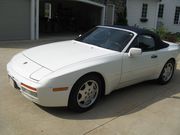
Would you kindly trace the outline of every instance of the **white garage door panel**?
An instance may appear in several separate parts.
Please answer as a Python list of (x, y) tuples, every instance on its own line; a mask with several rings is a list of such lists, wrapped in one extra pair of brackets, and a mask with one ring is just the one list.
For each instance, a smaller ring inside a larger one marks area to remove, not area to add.
[(30, 0), (0, 0), (0, 40), (9, 40), (26, 39), (30, 39)]

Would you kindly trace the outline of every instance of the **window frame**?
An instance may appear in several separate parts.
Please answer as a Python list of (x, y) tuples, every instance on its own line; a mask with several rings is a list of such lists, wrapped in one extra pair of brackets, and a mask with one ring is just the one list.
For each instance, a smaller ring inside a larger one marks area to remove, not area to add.
[[(137, 37), (139, 38), (139, 36), (146, 36), (151, 37), (154, 41), (154, 45), (153, 50), (145, 50), (145, 51), (141, 48), (140, 47), (140, 46), (138, 47), (143, 50), (141, 51), (144, 52), (149, 52), (157, 50), (156, 49), (156, 41), (154, 37), (154, 36), (147, 34), (142, 34), (144, 35), (140, 35)], [(138, 43), (139, 43), (139, 39), (138, 39)]]
[(158, 14), (158, 18), (163, 18), (164, 14), (164, 4), (159, 4)]
[(142, 9), (141, 16), (143, 18), (147, 18), (148, 8), (148, 4), (147, 3), (143, 3), (142, 5)]
[[(153, 50), (146, 51), (142, 50), (142, 53), (155, 51), (159, 49), (157, 49), (156, 39), (153, 35), (149, 34), (144, 34), (140, 35), (137, 35), (134, 39), (131, 44), (126, 51), (127, 54), (131, 48), (139, 48), (141, 49), (143, 48), (140, 48), (139, 44), (139, 36), (147, 36), (151, 37), (154, 41), (154, 46)], [(138, 43), (138, 47), (134, 47), (133, 44), (136, 39)]]
[(175, 10), (174, 19), (174, 24), (176, 25), (180, 24), (180, 6), (176, 6)]

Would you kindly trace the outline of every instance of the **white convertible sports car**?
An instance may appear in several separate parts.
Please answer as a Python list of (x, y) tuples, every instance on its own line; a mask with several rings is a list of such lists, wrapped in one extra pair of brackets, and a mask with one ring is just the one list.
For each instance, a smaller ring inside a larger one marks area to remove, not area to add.
[(67, 106), (72, 110), (80, 112), (86, 111), (93, 107), (100, 97), (108, 94), (117, 89), (143, 81), (155, 79), (161, 84), (165, 84), (169, 82), (173, 76), (176, 65), (180, 57), (180, 49), (179, 45), (172, 43), (163, 41), (155, 34), (147, 30), (132, 27), (114, 26), (98, 26), (87, 33), (74, 40), (54, 43), (36, 47), (24, 51), (14, 56), (7, 66), (8, 75), (12, 86), (20, 90), (23, 95), (30, 100), (40, 105), (49, 107), (56, 106)]

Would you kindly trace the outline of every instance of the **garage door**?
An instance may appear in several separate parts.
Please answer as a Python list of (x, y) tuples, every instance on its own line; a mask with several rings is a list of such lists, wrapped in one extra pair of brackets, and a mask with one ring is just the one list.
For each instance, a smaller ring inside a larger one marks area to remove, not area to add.
[(30, 39), (30, 0), (0, 0), (0, 40), (13, 40), (26, 39)]

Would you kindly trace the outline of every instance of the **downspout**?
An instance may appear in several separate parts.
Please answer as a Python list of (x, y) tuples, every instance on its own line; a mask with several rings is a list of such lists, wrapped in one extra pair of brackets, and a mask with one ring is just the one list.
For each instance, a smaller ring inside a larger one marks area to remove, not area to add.
[(35, 39), (38, 40), (39, 38), (39, 0), (36, 0), (36, 10), (35, 17), (36, 15), (36, 19), (35, 23), (36, 21), (35, 26), (36, 24), (35, 31), (36, 34)]
[(31, 40), (35, 40), (35, 0), (31, 0), (30, 9), (30, 38)]
[(158, 14), (159, 4), (161, 2), (157, 2), (156, 12), (154, 25), (154, 29), (157, 29), (158, 18)]

